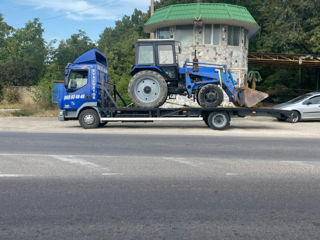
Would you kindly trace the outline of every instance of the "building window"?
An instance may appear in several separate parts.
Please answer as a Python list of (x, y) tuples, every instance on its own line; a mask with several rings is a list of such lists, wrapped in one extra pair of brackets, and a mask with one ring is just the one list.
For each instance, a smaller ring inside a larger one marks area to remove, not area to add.
[(215, 24), (214, 26), (213, 24), (213, 31), (214, 29), (213, 34), (213, 44), (215, 45), (219, 45), (220, 41), (220, 30), (221, 32), (220, 28), (220, 25)]
[(141, 45), (140, 47), (139, 45), (138, 61), (138, 65), (153, 65), (154, 63), (154, 55), (153, 46), (151, 45)]
[(176, 26), (176, 40), (181, 42), (183, 46), (184, 44), (188, 45), (192, 45), (193, 43), (194, 32), (194, 28), (193, 25), (182, 25), (180, 26)]
[(248, 30), (244, 29), (244, 46), (247, 47), (248, 47), (247, 42), (248, 42), (247, 38), (248, 40)]
[(204, 44), (211, 44), (212, 29), (212, 25), (205, 25), (205, 29), (204, 33), (205, 35), (204, 40)]
[(240, 27), (232, 26), (228, 26), (228, 45), (235, 46), (239, 46)]
[[(216, 25), (216, 24), (214, 25), (205, 25), (204, 32), (204, 44), (208, 44), (219, 45), (220, 41), (220, 25)], [(212, 40), (213, 38), (213, 42)]]
[(158, 39), (170, 39), (170, 28), (168, 27), (164, 28), (160, 28), (158, 31)]

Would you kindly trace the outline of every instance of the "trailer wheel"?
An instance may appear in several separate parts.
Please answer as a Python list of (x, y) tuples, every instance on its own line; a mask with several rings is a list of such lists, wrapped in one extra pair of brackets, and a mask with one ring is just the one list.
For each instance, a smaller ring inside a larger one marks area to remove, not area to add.
[(134, 75), (130, 81), (128, 87), (129, 95), (133, 103), (138, 107), (149, 108), (153, 108), (161, 106), (165, 102), (167, 98), (168, 92), (168, 88), (167, 83), (162, 75), (154, 71), (147, 70), (141, 71)]
[(79, 121), (81, 126), (86, 129), (90, 129), (99, 127), (100, 123), (100, 119), (98, 114), (95, 110), (91, 109), (87, 109), (83, 111), (82, 111), (79, 116)]
[(218, 130), (222, 130), (227, 129), (230, 125), (230, 117), (228, 113), (224, 112), (213, 112), (209, 114), (208, 121), (208, 126), (213, 129)]
[(223, 99), (223, 93), (222, 91), (217, 85), (213, 84), (207, 84), (200, 89), (197, 98), (197, 100), (200, 106), (204, 108), (211, 108), (219, 106), (222, 103)]
[(300, 121), (300, 119), (301, 117), (299, 112), (297, 111), (292, 111), (292, 112), (288, 118), (287, 117), (287, 122), (292, 123), (298, 123), (296, 122)]

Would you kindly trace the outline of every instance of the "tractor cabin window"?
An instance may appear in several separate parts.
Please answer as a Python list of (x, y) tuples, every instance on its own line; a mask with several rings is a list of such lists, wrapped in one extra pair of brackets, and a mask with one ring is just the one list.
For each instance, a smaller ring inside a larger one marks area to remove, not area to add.
[(173, 48), (172, 45), (158, 45), (158, 50), (159, 64), (162, 65), (170, 65), (174, 64)]
[(154, 65), (154, 54), (153, 45), (141, 45), (139, 46), (138, 61), (138, 65)]
[(71, 70), (71, 71), (68, 78), (68, 90), (72, 90), (74, 91), (84, 86), (88, 83), (88, 71), (86, 70)]

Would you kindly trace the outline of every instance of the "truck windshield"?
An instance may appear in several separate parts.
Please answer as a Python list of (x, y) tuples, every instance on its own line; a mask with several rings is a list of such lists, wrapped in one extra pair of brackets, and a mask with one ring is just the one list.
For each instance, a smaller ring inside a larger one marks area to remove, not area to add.
[(71, 71), (68, 78), (68, 90), (74, 91), (84, 86), (88, 83), (88, 70), (84, 70), (83, 69), (79, 70), (71, 70)]

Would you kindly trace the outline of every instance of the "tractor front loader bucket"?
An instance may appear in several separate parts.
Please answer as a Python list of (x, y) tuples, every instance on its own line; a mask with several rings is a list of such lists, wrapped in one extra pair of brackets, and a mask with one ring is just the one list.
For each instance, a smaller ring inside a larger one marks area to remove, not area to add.
[(255, 105), (263, 100), (269, 96), (268, 94), (260, 91), (255, 90), (250, 88), (245, 87), (243, 88), (238, 89), (238, 95), (236, 99), (236, 102), (239, 106), (244, 107), (251, 107)]

